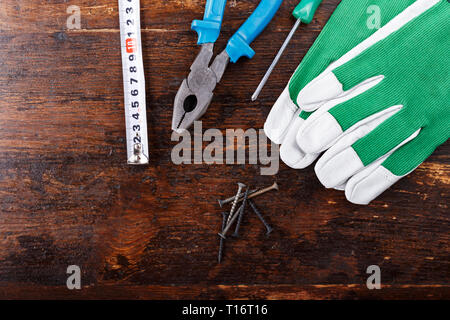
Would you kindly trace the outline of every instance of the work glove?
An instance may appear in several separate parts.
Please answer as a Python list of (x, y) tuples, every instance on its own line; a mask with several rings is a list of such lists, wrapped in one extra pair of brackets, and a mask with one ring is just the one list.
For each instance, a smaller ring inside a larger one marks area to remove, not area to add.
[[(264, 128), (267, 137), (277, 144), (281, 144), (280, 153), (281, 159), (289, 166), (296, 169), (305, 168), (317, 159), (318, 154), (306, 153), (299, 148), (295, 138), (299, 129), (311, 113), (302, 111), (298, 106), (297, 99), (300, 91), (311, 81), (326, 69), (332, 63), (377, 31), (377, 22), (382, 27), (416, 0), (343, 0), (337, 8), (292, 77), (288, 85), (279, 98), (272, 109), (266, 121)], [(321, 105), (310, 107), (314, 110)]]
[[(450, 135), (449, 87), (450, 83), (450, 3), (446, 0), (418, 0), (380, 30), (334, 63), (321, 74), (300, 90), (297, 96), (293, 95), (296, 102), (306, 111), (316, 111), (294, 132), (288, 132), (287, 136), (296, 137), (289, 142), (297, 145), (303, 154), (318, 154), (328, 149), (315, 166), (317, 176), (324, 186), (332, 188), (344, 185), (347, 199), (355, 204), (367, 204), (403, 177), (417, 168), (438, 146), (446, 141)], [(287, 161), (296, 164), (299, 153), (291, 152)]]

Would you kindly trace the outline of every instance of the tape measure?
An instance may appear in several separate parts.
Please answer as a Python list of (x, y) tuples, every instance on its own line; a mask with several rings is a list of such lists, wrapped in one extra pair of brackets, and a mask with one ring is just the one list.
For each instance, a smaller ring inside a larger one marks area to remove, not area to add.
[(145, 80), (143, 63), (141, 42), (140, 11), (140, 0), (119, 0), (120, 33), (124, 91), (124, 99), (126, 126), (126, 131), (127, 153), (128, 164), (137, 165), (148, 164), (149, 160), (146, 108)]

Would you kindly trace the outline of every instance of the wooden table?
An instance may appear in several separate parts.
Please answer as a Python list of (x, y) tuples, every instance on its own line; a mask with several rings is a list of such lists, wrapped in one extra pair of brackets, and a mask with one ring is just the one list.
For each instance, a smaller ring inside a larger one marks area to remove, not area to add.
[[(0, 12), (0, 298), (59, 298), (218, 299), (245, 298), (253, 299), (416, 298), (450, 298), (449, 201), (449, 143), (442, 146), (418, 169), (368, 206), (356, 206), (347, 202), (342, 192), (325, 190), (316, 179), (313, 170), (292, 170), (282, 164), (277, 176), (261, 176), (259, 165), (174, 165), (171, 160), (171, 151), (178, 142), (171, 141), (171, 120), (174, 95), (198, 51), (196, 34), (190, 30), (191, 20), (202, 17), (205, 0), (141, 1), (144, 54), (147, 83), (148, 118), (151, 162), (149, 166), (133, 167), (126, 164), (123, 100), (117, 1), (109, 0), (48, 1), (1, 0)], [(297, 33), (258, 101), (252, 104), (250, 96), (295, 21), (289, 14), (298, 1), (286, 0), (274, 20), (253, 46), (257, 54), (253, 60), (245, 59), (229, 67), (203, 120), (203, 128), (234, 129), (261, 128), (271, 107), (339, 1), (325, 0), (313, 21)], [(279, 182), (280, 192), (265, 195), (255, 200), (275, 230), (268, 238), (254, 214), (244, 218), (240, 239), (228, 240), (223, 263), (217, 264), (218, 235), (222, 219), (216, 199), (234, 195), (238, 181), (261, 187)], [(223, 48), (227, 40), (252, 11), (258, 1), (229, 0), (218, 48)], [(381, 266), (382, 290), (368, 290), (366, 268), (371, 265)], [(68, 265), (80, 265), (82, 290), (66, 289)], [(78, 5), (81, 10), (81, 30), (67, 30), (68, 5)]]

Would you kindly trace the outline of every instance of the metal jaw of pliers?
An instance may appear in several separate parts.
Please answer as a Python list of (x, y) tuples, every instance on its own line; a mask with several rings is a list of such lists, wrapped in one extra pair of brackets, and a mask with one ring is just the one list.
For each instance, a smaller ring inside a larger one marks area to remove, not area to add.
[(203, 116), (212, 101), (214, 89), (221, 79), (229, 62), (229, 56), (225, 50), (215, 58), (212, 64), (210, 64), (213, 54), (214, 43), (204, 43), (201, 49), (190, 69), (191, 71), (187, 79), (183, 80), (175, 98), (175, 104), (172, 127), (174, 131), (180, 132), (193, 124), (197, 120)]
[(187, 78), (183, 80), (175, 98), (172, 125), (172, 129), (179, 133), (187, 129), (197, 120), (203, 116), (212, 101), (214, 89), (221, 80), (229, 61), (235, 63), (241, 56), (253, 57), (255, 53), (250, 46), (251, 42), (263, 31), (280, 7), (282, 0), (262, 0), (253, 13), (232, 37), (223, 51), (211, 62), (215, 42), (219, 36), (225, 8), (226, 0), (207, 0), (204, 20), (194, 20), (192, 27), (199, 35), (198, 43), (202, 46), (200, 51), (190, 68), (190, 73)]

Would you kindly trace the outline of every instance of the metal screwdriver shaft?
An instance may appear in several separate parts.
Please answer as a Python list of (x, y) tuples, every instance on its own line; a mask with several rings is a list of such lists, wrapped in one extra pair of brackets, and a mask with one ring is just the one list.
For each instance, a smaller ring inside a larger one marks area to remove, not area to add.
[(260, 93), (270, 76), (290, 41), (302, 22), (308, 25), (312, 20), (315, 13), (322, 0), (302, 0), (297, 6), (294, 10), (292, 14), (296, 18), (296, 22), (283, 44), (271, 65), (267, 71), (261, 82), (252, 97), (252, 101), (255, 101), (258, 97)]
[(275, 67), (279, 61), (282, 55), (287, 47), (293, 36), (299, 27), (301, 23), (301, 19), (298, 19), (278, 52), (272, 63), (266, 72), (264, 76), (253, 95), (252, 96), (252, 101), (255, 101), (258, 97), (268, 80)]

